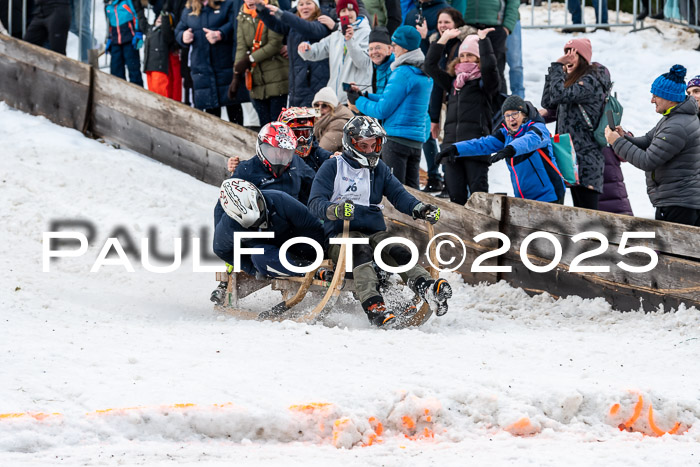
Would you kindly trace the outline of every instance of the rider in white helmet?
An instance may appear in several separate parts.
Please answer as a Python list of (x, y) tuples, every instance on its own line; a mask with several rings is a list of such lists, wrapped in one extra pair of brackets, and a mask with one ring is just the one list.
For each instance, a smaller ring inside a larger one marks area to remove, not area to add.
[[(279, 260), (279, 249), (284, 242), (295, 237), (308, 237), (323, 245), (324, 238), (322, 224), (305, 206), (284, 192), (273, 190), (260, 190), (249, 181), (233, 178), (224, 181), (221, 186), (219, 199), (215, 209), (215, 228), (213, 244), (213, 250), (216, 255), (228, 264), (233, 264), (234, 245), (233, 238), (234, 232), (274, 232), (274, 238), (268, 239), (251, 238), (242, 240), (241, 245), (247, 248), (262, 248), (263, 254), (241, 255), (241, 270), (253, 276), (264, 277), (297, 276), (301, 274), (290, 271)], [(302, 244), (296, 244), (288, 250), (287, 259), (291, 264), (298, 266), (309, 264), (315, 259), (316, 254), (312, 247)], [(224, 295), (218, 296), (216, 290), (212, 295), (212, 301), (218, 302)]]

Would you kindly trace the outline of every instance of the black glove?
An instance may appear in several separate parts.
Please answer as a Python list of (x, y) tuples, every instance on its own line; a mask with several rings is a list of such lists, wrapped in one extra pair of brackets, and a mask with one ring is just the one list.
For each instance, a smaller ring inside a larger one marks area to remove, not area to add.
[(243, 73), (251, 67), (251, 63), (250, 59), (249, 54), (246, 54), (245, 56), (234, 65), (234, 73), (238, 74), (242, 74)]
[(227, 93), (227, 97), (231, 100), (236, 100), (237, 90), (239, 83), (240, 79), (240, 75), (234, 73), (233, 79), (228, 89)]
[(352, 200), (344, 200), (337, 204), (332, 204), (327, 208), (326, 212), (326, 216), (330, 221), (339, 220), (348, 220), (350, 221), (354, 219), (355, 206)]
[(258, 14), (261, 13), (266, 10), (265, 4), (263, 3), (256, 3), (255, 8)]
[(500, 160), (514, 157), (517, 151), (510, 145), (508, 145), (499, 151), (493, 154), (489, 158), (489, 163), (494, 163)]
[(348, 102), (354, 106), (356, 102), (359, 97), (360, 97), (360, 93), (352, 90), (346, 93), (348, 98)]
[(440, 217), (440, 208), (434, 205), (430, 204), (418, 203), (413, 209), (413, 219), (422, 219), (426, 220), (432, 224), (437, 223)]
[(446, 163), (454, 163), (458, 154), (458, 151), (455, 145), (452, 145), (447, 148), (442, 150), (436, 155), (435, 160), (435, 164)]

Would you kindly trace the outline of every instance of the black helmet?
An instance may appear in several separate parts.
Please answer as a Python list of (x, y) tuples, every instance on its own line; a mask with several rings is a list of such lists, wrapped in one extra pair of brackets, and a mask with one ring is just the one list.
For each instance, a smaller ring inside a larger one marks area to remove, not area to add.
[[(386, 134), (384, 130), (377, 120), (373, 118), (365, 116), (355, 116), (346, 123), (343, 129), (343, 148), (346, 154), (361, 165), (363, 167), (372, 169), (376, 167), (381, 153), (382, 148), (386, 141)], [(364, 152), (358, 145), (359, 141), (371, 138), (376, 139), (376, 145), (374, 151), (370, 152)]]

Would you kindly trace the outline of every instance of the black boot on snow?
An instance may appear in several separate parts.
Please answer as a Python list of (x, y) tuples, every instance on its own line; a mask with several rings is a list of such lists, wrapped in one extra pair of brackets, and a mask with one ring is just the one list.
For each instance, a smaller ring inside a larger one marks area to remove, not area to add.
[(441, 278), (436, 280), (432, 279), (428, 280), (420, 278), (415, 281), (411, 288), (422, 298), (428, 303), (430, 307), (437, 316), (441, 316), (447, 313), (448, 309), (447, 300), (452, 297), (452, 289), (450, 285), (446, 280)]
[(210, 300), (217, 305), (223, 305), (225, 300), (227, 285), (227, 281), (222, 281), (216, 289), (212, 292), (210, 296)]
[(331, 269), (320, 267), (316, 272), (314, 276), (314, 279), (323, 281), (327, 282), (331, 282), (333, 278), (334, 273), (335, 272)]
[(426, 193), (432, 193), (441, 192), (445, 186), (442, 181), (438, 179), (433, 179), (429, 178), (427, 181), (426, 186), (420, 191)]
[(375, 296), (363, 302), (362, 306), (370, 322), (374, 325), (380, 327), (389, 327), (395, 320), (395, 315), (387, 310), (384, 302), (381, 296)]

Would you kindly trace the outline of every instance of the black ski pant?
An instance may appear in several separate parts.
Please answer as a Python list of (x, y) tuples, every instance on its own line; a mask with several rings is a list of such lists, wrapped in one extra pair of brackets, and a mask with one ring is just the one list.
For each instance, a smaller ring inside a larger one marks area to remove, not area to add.
[(677, 206), (665, 206), (663, 207), (657, 207), (656, 210), (655, 219), (670, 222), (700, 227), (700, 209), (696, 209)]
[(570, 188), (573, 200), (574, 207), (586, 208), (587, 209), (598, 210), (598, 206), (600, 194), (596, 191), (582, 186), (574, 186)]
[[(243, 111), (241, 103), (236, 103), (231, 105), (227, 105), (226, 108), (228, 116), (230, 122), (236, 124), (243, 126)], [(221, 108), (214, 108), (210, 109), (204, 109), (205, 112), (218, 117), (221, 118)]]
[(30, 43), (44, 47), (48, 43), (48, 49), (66, 56), (66, 46), (71, 20), (71, 11), (69, 3), (63, 4), (61, 3), (37, 4), (33, 11), (33, 17), (24, 36), (24, 40)]
[(459, 157), (452, 163), (446, 163), (443, 167), (445, 181), (451, 202), (464, 205), (473, 192), (488, 192), (488, 163), (476, 160), (469, 157)]
[(387, 142), (382, 150), (382, 159), (389, 167), (392, 171), (395, 177), (404, 185), (414, 188), (419, 189), (419, 176), (421, 152), (420, 147), (416, 148), (410, 147), (387, 138)]

